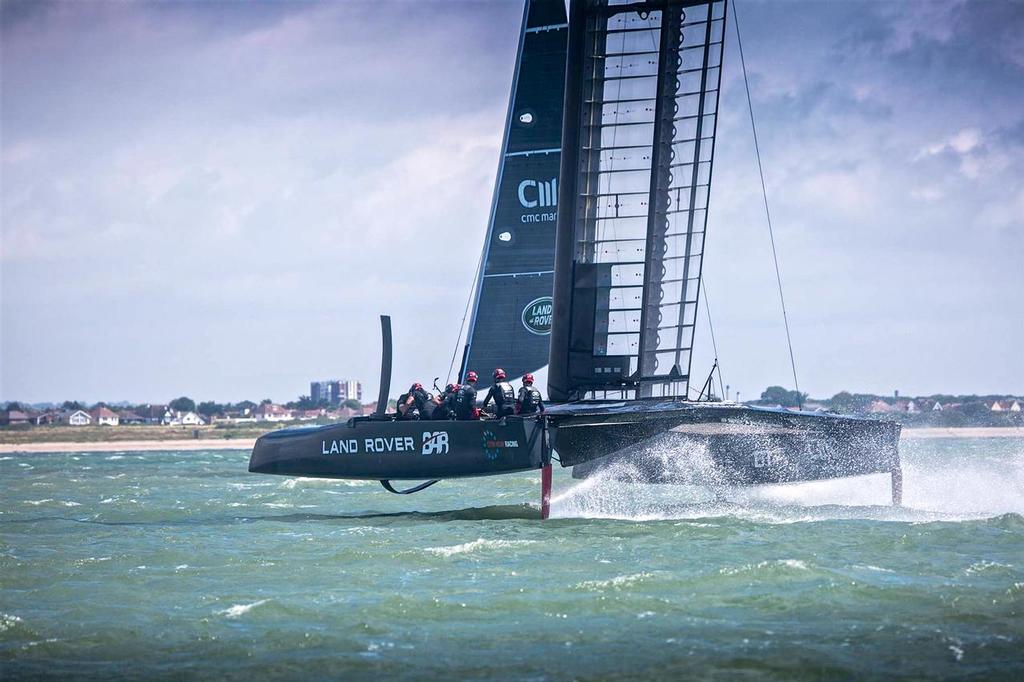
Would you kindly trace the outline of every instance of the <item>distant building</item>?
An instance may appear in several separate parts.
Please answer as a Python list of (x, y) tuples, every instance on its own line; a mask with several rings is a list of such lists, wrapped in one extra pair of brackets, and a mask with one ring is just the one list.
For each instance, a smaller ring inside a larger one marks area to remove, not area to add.
[(874, 400), (869, 405), (867, 409), (867, 413), (887, 413), (896, 411), (898, 409), (890, 404), (882, 400)]
[(338, 405), (346, 400), (362, 400), (362, 383), (355, 380), (341, 380), (333, 379), (331, 380), (313, 381), (310, 385), (310, 398), (315, 403), (325, 403), (332, 406)]
[(164, 425), (175, 426), (200, 426), (206, 424), (205, 418), (193, 411), (171, 411), (162, 422)]
[(31, 416), (23, 411), (17, 410), (7, 410), (9, 411), (0, 412), (0, 424), (7, 425), (14, 425), (29, 424), (31, 420)]
[(167, 405), (148, 404), (140, 407), (136, 412), (143, 418), (145, 424), (160, 424), (165, 423), (173, 418), (173, 414)]
[(213, 421), (239, 423), (247, 423), (257, 421), (254, 409), (248, 408), (244, 408), (240, 410), (231, 410), (224, 413), (223, 416), (214, 418)]
[(255, 413), (257, 421), (288, 421), (294, 419), (294, 411), (279, 405), (268, 402), (257, 407)]
[(931, 408), (931, 411), (942, 411), (943, 407), (939, 401), (935, 401)]
[(180, 411), (178, 414), (179, 423), (184, 426), (196, 426), (205, 425), (206, 423), (205, 419), (200, 415), (192, 411), (181, 413)]
[(120, 423), (120, 418), (118, 414), (106, 407), (102, 406), (91, 411), (90, 415), (95, 424), (102, 426), (116, 426)]
[(92, 424), (92, 419), (91, 415), (83, 410), (68, 410), (61, 413), (57, 418), (58, 423), (74, 426), (85, 426)]
[(1002, 401), (994, 401), (990, 407), (991, 411), (999, 412), (1003, 411), (1016, 412), (1021, 412), (1021, 406), (1018, 400), (1014, 399), (1009, 399)]
[(118, 414), (120, 425), (135, 425), (144, 424), (145, 420), (141, 415), (129, 410), (123, 410)]

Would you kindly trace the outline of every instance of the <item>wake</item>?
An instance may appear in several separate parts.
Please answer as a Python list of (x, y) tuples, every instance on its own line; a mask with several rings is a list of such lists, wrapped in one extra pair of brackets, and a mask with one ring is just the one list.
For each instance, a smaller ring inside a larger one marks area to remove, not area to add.
[(840, 479), (748, 487), (728, 485), (725, 473), (718, 470), (702, 446), (656, 452), (662, 466), (678, 475), (685, 485), (653, 485), (640, 483), (642, 473), (627, 462), (616, 463), (552, 496), (551, 518), (603, 518), (637, 520), (686, 519), (732, 517), (758, 522), (785, 523), (838, 519), (862, 519), (909, 522), (977, 520), (1007, 514), (1024, 514), (1024, 441), (994, 443), (990, 440), (965, 441), (951, 446), (922, 441), (901, 444), (904, 478), (902, 507), (890, 505), (890, 479), (887, 473)]

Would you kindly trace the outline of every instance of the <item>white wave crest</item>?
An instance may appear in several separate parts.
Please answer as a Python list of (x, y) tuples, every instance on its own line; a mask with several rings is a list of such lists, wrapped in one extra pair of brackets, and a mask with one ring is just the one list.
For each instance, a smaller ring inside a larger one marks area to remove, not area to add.
[(994, 569), (1012, 569), (1013, 565), (992, 561), (983, 560), (973, 563), (964, 570), (965, 575), (971, 575)]
[(248, 604), (236, 604), (224, 610), (216, 612), (219, 615), (223, 615), (229, 618), (238, 618), (252, 610), (252, 609), (267, 603), (271, 600), (267, 599), (264, 599)]
[(503, 549), (534, 544), (537, 541), (529, 540), (490, 540), (481, 538), (473, 541), (452, 546), (448, 546), (425, 548), (424, 551), (440, 556), (449, 557), (454, 555), (471, 553), (481, 550), (488, 550)]
[(648, 572), (639, 573), (620, 576), (604, 580), (589, 580), (578, 583), (575, 587), (578, 589), (599, 590), (608, 589), (620, 589), (634, 585), (654, 576)]
[(0, 632), (5, 632), (18, 623), (22, 622), (21, 618), (17, 616), (4, 613), (0, 613)]
[(804, 561), (793, 559), (779, 559), (781, 560), (762, 561), (755, 564), (747, 564), (736, 567), (724, 567), (719, 570), (719, 574), (724, 575), (734, 575), (763, 569), (774, 566), (787, 568), (802, 571), (810, 570)]

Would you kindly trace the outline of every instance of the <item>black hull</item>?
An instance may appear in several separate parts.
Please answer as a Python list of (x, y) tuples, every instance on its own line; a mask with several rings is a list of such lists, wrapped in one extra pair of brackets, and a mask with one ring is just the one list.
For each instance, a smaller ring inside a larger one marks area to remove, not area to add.
[(900, 425), (833, 415), (753, 408), (727, 404), (641, 401), (628, 403), (567, 404), (551, 409), (552, 445), (564, 466), (572, 466), (574, 478), (584, 478), (600, 472), (625, 480), (646, 483), (684, 483), (734, 485), (771, 484), (837, 478), (877, 473), (898, 473), (900, 468), (898, 449)]
[(256, 473), (348, 479), (411, 480), (488, 476), (540, 469), (550, 464), (552, 448), (563, 466), (572, 467), (573, 478), (584, 478), (599, 473), (623, 481), (657, 484), (754, 485), (830, 479), (878, 473), (892, 473), (894, 503), (900, 503), (899, 424), (832, 415), (753, 408), (729, 404), (643, 401), (621, 403), (573, 403), (551, 406), (544, 418), (509, 417), (501, 420), (396, 422), (386, 418), (359, 418), (323, 427), (287, 429), (269, 433), (257, 440), (248, 469)]
[(437, 479), (497, 475), (540, 468), (548, 462), (543, 422), (510, 417), (502, 420), (484, 421), (393, 421), (385, 419), (357, 418), (342, 423), (319, 427), (286, 429), (269, 433), (258, 439), (250, 459), (249, 471), (257, 473), (344, 479), (399, 480)]

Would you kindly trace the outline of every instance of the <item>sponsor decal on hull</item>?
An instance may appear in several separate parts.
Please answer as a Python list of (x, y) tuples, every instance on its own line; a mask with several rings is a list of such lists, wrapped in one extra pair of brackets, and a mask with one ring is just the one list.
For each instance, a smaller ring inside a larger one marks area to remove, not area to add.
[(419, 444), (414, 436), (403, 436), (322, 440), (321, 445), (321, 454), (326, 455), (407, 453), (417, 452), (423, 455), (432, 455), (447, 454), (450, 449), (448, 432), (444, 431), (430, 432), (424, 431)]
[(495, 434), (489, 430), (483, 432), (482, 442), (484, 453), (487, 459), (492, 460), (496, 460), (504, 449), (514, 449), (519, 447), (519, 440), (499, 440)]

